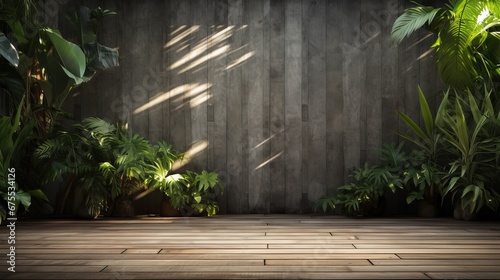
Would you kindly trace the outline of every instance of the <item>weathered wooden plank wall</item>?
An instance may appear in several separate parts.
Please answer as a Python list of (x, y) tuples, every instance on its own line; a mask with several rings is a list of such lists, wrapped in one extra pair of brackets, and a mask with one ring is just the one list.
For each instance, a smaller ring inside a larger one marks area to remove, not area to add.
[[(103, 43), (120, 47), (121, 67), (103, 73), (81, 89), (69, 105), (78, 117), (100, 116), (109, 120), (126, 122), (134, 130), (153, 141), (162, 139), (171, 142), (177, 150), (192, 151), (191, 170), (204, 168), (218, 171), (227, 191), (221, 198), (222, 213), (296, 213), (312, 211), (316, 200), (347, 180), (348, 171), (366, 161), (375, 161), (381, 144), (399, 141), (394, 131), (406, 129), (397, 116), (397, 109), (418, 117), (417, 86), (419, 82), (428, 93), (435, 92), (438, 82), (433, 60), (427, 50), (431, 39), (420, 40), (416, 37), (399, 47), (392, 46), (389, 39), (392, 23), (408, 4), (402, 0), (340, 0), (336, 1), (318, 0), (205, 0), (139, 1), (112, 0), (98, 3), (119, 13), (117, 17), (108, 19), (101, 34)], [(149, 195), (140, 203), (141, 213), (157, 212), (158, 198)], [(393, 204), (389, 211), (398, 212), (399, 206)], [(97, 1), (87, 1), (92, 6)]]

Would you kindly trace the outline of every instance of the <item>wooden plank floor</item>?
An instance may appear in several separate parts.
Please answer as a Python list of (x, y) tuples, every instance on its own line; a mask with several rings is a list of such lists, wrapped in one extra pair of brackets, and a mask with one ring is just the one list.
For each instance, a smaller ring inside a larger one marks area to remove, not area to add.
[(500, 225), (499, 221), (481, 222), (467, 222), (448, 219), (352, 219), (340, 217), (295, 215), (228, 215), (211, 218), (180, 218), (140, 217), (132, 219), (72, 220), (19, 220), (16, 224), (16, 262), (15, 273), (9, 272), (7, 261), (9, 232), (5, 224), (1, 228), (0, 279), (489, 279), (500, 279)]

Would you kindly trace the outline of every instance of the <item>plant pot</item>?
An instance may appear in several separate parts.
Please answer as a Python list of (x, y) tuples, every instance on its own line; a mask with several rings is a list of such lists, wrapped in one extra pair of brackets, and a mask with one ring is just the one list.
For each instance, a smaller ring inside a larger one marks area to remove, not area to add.
[(160, 215), (164, 217), (181, 217), (182, 215), (182, 213), (178, 210), (173, 207), (170, 202), (170, 198), (166, 196), (164, 196), (161, 202), (161, 204)]
[(437, 210), (435, 205), (432, 201), (426, 200), (419, 200), (418, 203), (418, 216), (420, 217), (431, 218), (436, 217), (436, 210)]
[(464, 209), (461, 204), (461, 203), (460, 199), (454, 206), (454, 218), (456, 219), (468, 221), (477, 220), (477, 215), (476, 213), (471, 211), (470, 206), (469, 206)]
[(112, 213), (112, 216), (117, 217), (130, 217), (134, 216), (134, 209), (133, 204), (131, 199), (120, 199), (115, 201)]
[(360, 204), (359, 209), (358, 216), (365, 217), (374, 217), (383, 215), (385, 210), (386, 204), (384, 197), (380, 197), (382, 198), (375, 198), (370, 201), (366, 201)]

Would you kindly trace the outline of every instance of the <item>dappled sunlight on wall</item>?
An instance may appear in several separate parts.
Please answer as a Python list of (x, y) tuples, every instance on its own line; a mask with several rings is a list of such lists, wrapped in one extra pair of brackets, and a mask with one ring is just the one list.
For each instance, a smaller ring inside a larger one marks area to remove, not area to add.
[(360, 0), (294, 0), (286, 1), (252, 0), (189, 1), (181, 0), (157, 1), (153, 0), (129, 1), (111, 0), (122, 20), (102, 35), (113, 41), (109, 45), (120, 46), (120, 69), (96, 78), (92, 87), (84, 89), (85, 93), (75, 96), (86, 111), (82, 116), (103, 114), (107, 119), (120, 121), (152, 141), (164, 140), (172, 144), (177, 151), (188, 152), (190, 159), (176, 165), (180, 168), (207, 169), (218, 172), (226, 190), (221, 199), (221, 213), (290, 213), (311, 212), (317, 199), (348, 180), (348, 171), (366, 161), (375, 160), (382, 144), (399, 141), (395, 132), (404, 127), (396, 112), (402, 109), (413, 118), (418, 119), (417, 83), (429, 94), (438, 87), (438, 77), (429, 44), (432, 38), (423, 33), (398, 47), (391, 44), (390, 35), (393, 22), (410, 2), (402, 0), (364, 1)]

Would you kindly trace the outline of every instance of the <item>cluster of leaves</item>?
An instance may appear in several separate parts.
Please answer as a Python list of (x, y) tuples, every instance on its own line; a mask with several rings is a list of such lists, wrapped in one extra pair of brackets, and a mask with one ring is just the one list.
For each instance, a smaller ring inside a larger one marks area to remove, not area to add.
[(408, 9), (395, 21), (392, 31), (392, 40), (398, 44), (419, 29), (423, 27), (436, 34), (437, 38), (433, 46), (436, 52), (438, 69), (441, 77), (445, 84), (460, 90), (473, 87), (476, 82), (491, 84), (496, 79), (500, 76), (500, 69), (498, 65), (500, 58), (500, 4), (495, 0), (452, 0), (443, 8), (437, 8), (419, 5)]
[(59, 31), (42, 25), (37, 21), (38, 15), (35, 2), (29, 0), (17, 1), (5, 0), (1, 3), (0, 23), (5, 30), (0, 31), (0, 55), (5, 59), (0, 59), (0, 83), (11, 98), (12, 103), (18, 105), (24, 96), (25, 106), (22, 116), (36, 120), (37, 133), (42, 136), (52, 131), (63, 104), (71, 90), (82, 83), (90, 80), (96, 71), (118, 66), (118, 52), (111, 48), (100, 45), (97, 41), (97, 33), (103, 18), (116, 14), (110, 11), (99, 8), (92, 10), (76, 3), (69, 10), (73, 10), (68, 18), (75, 28), (75, 34), (79, 34), (77, 43), (71, 42), (64, 38)]
[[(500, 202), (500, 190), (497, 186), (500, 154), (500, 117), (499, 106), (492, 100), (492, 91), (483, 86), (483, 94), (476, 96), (468, 90), (461, 92), (447, 90), (434, 117), (429, 108), (424, 95), (419, 88), (421, 113), (425, 129), (420, 128), (415, 121), (401, 112), (400, 115), (415, 136), (407, 134), (399, 134), (423, 149), (426, 165), (422, 165), (424, 180), (419, 184), (420, 190), (432, 195), (436, 186), (442, 196), (451, 195), (454, 202), (460, 201), (463, 208), (475, 213), (485, 205), (496, 211)], [(409, 198), (409, 203), (413, 200)]]
[(482, 98), (475, 97), (471, 92), (467, 92), (467, 96), (456, 95), (451, 99), (448, 93), (444, 96), (441, 106), (447, 109), (441, 111), (442, 125), (440, 129), (445, 139), (445, 148), (449, 154), (449, 165), (446, 169), (447, 173), (443, 179), (445, 183), (442, 191), (443, 195), (451, 194), (454, 201), (460, 200), (463, 209), (467, 209), (472, 212), (477, 212), (485, 205), (496, 211), (500, 203), (500, 189), (498, 185), (500, 166), (500, 112), (497, 113), (491, 99), (491, 92), (486, 91)]
[[(198, 175), (189, 171), (185, 174), (170, 174), (174, 162), (181, 159), (184, 155), (174, 151), (168, 143), (161, 141), (154, 145), (139, 135), (117, 124), (113, 125), (99, 118), (85, 118), (81, 123), (74, 125), (75, 132), (57, 132), (50, 138), (43, 142), (35, 152), (35, 157), (37, 165), (44, 177), (44, 182), (61, 181), (67, 174), (71, 183), (67, 185), (70, 189), (74, 183), (83, 189), (85, 197), (85, 206), (91, 216), (96, 217), (113, 205), (114, 201), (124, 199), (130, 199), (133, 193), (139, 189), (152, 187), (160, 189), (175, 202), (174, 207), (179, 208), (189, 204), (200, 213), (205, 211), (210, 215), (215, 215), (218, 209), (215, 199), (214, 187), (218, 184), (217, 174), (204, 172)], [(191, 199), (197, 202), (192, 204)]]
[(392, 39), (397, 45), (423, 26), (436, 35), (436, 40), (432, 47), (436, 53), (436, 61), (442, 81), (451, 88), (445, 93), (435, 116), (431, 112), (424, 95), (419, 87), (419, 96), (423, 128), (405, 114), (400, 112), (400, 116), (414, 134), (399, 134), (423, 150), (426, 159), (424, 177), (420, 189), (427, 195), (434, 196), (434, 189), (438, 188), (443, 198), (451, 194), (453, 202), (470, 212), (477, 212), (485, 205), (496, 211), (500, 203), (500, 190), (497, 183), (499, 179), (500, 137), (500, 107), (497, 94), (500, 75), (500, 3), (494, 0), (450, 0), (448, 5), (442, 8), (418, 5), (408, 9), (395, 21), (392, 31)]
[[(8, 207), (7, 203), (10, 202), (14, 204), (14, 210), (10, 212), (10, 216), (17, 213), (20, 203), (27, 211), (31, 204), (31, 198), (36, 197), (44, 200), (48, 200), (40, 189), (21, 190), (16, 182), (15, 171), (9, 178), (9, 170), (20, 170), (22, 166), (18, 155), (23, 154), (22, 151), (30, 137), (30, 133), (35, 123), (30, 122), (20, 127), (21, 107), (19, 107), (16, 112), (14, 118), (4, 116), (0, 117), (0, 142), (0, 200), (2, 200), (0, 207), (0, 220), (7, 218), (7, 209), (13, 207)], [(16, 190), (10, 193), (9, 191), (12, 187)]]
[(322, 197), (317, 203), (317, 208), (321, 208), (326, 212), (329, 207), (333, 209), (340, 205), (344, 207), (348, 215), (367, 214), (362, 210), (368, 207), (372, 207), (376, 208), (380, 198), (389, 190), (395, 192), (399, 189), (403, 189), (409, 181), (414, 179), (420, 175), (418, 169), (421, 163), (421, 157), (419, 153), (413, 153), (409, 155), (403, 150), (403, 143), (397, 146), (393, 145), (385, 145), (380, 151), (380, 164), (376, 165), (370, 165), (367, 163), (361, 168), (356, 168), (350, 176), (354, 181), (338, 188), (338, 193), (335, 195)]
[[(74, 10), (72, 20), (76, 33), (82, 35), (76, 43), (69, 41), (57, 30), (48, 27), (39, 22), (38, 2), (31, 0), (0, 0), (0, 92), (8, 106), (3, 106), (10, 117), (2, 117), (2, 130), (0, 130), (0, 138), (5, 142), (2, 146), (2, 173), (8, 167), (23, 166), (17, 169), (23, 190), (18, 186), (16, 203), (20, 201), (27, 208), (30, 203), (31, 196), (46, 198), (40, 190), (28, 190), (36, 181), (37, 174), (33, 174), (30, 158), (36, 145), (53, 130), (60, 115), (65, 114), (61, 109), (67, 96), (74, 88), (90, 79), (96, 71), (118, 66), (118, 51), (101, 45), (97, 41), (97, 33), (103, 18), (115, 13), (98, 8), (92, 11), (85, 7), (79, 5), (78, 1), (73, 2), (61, 10)], [(67, 135), (64, 141), (76, 140), (74, 136)], [(63, 172), (66, 168), (62, 168), (59, 172)], [(16, 112), (13, 108), (20, 108)]]
[[(216, 193), (224, 191), (219, 183), (218, 178), (218, 174), (214, 172), (208, 172), (204, 170), (200, 173), (188, 171), (184, 174), (175, 174), (167, 176), (163, 181), (157, 183), (157, 187), (169, 197), (172, 207), (179, 210), (194, 210), (195, 213), (205, 213), (209, 216), (214, 216), (219, 210), (218, 204), (216, 201)], [(186, 207), (190, 207), (190, 209), (185, 209)]]

